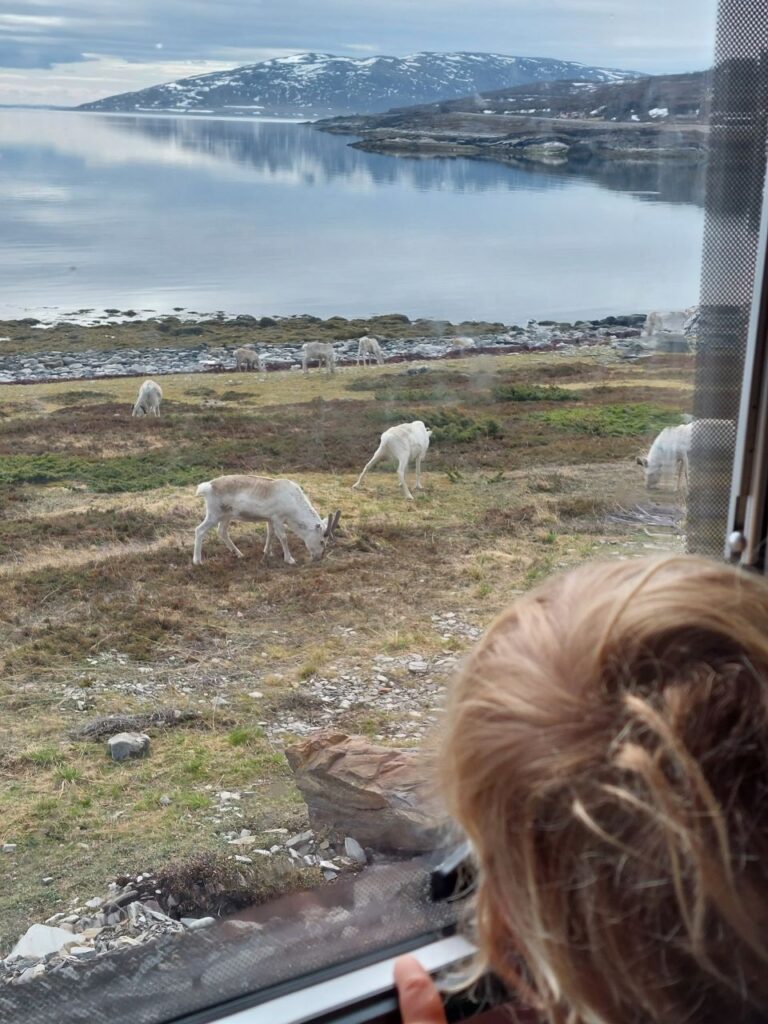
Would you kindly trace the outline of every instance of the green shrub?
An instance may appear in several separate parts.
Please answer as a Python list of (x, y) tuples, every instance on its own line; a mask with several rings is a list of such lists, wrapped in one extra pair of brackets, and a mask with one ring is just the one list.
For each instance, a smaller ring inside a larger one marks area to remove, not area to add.
[(582, 406), (574, 409), (559, 409), (533, 414), (542, 421), (555, 428), (567, 433), (597, 436), (626, 437), (640, 436), (659, 431), (665, 426), (679, 422), (680, 414), (649, 403), (636, 403), (623, 405)]
[(381, 410), (375, 409), (366, 412), (367, 418), (386, 425), (417, 420), (423, 420), (432, 431), (432, 441), (444, 444), (459, 443), (471, 443), (482, 437), (497, 437), (502, 435), (501, 426), (497, 420), (490, 418), (474, 418), (456, 409), (438, 409), (426, 411), (400, 411), (396, 409)]
[(579, 400), (579, 396), (573, 392), (557, 386), (545, 386), (526, 384), (514, 384), (512, 385), (501, 385), (494, 388), (492, 393), (495, 401), (500, 402), (527, 402), (550, 401), (561, 402)]

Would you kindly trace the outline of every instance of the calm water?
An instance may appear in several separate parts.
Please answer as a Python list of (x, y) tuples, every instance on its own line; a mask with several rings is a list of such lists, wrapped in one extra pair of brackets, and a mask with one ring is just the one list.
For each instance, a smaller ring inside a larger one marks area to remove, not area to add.
[(561, 319), (688, 306), (697, 301), (702, 222), (701, 173), (679, 168), (636, 167), (631, 173), (613, 168), (590, 180), (556, 171), (528, 172), (482, 161), (397, 158), (367, 154), (348, 147), (349, 138), (326, 135), (304, 125), (174, 117), (148, 117), (0, 110), (0, 317), (55, 314), (84, 308), (170, 311), (174, 306), (206, 312), (269, 314), (364, 315), (387, 312), (448, 319), (496, 319), (516, 323), (532, 317)]

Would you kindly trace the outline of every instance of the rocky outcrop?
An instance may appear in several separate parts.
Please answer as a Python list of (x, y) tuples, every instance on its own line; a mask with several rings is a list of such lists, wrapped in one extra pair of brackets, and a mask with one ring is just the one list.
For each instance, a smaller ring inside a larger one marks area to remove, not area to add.
[(441, 817), (431, 791), (423, 758), (418, 752), (374, 745), (364, 738), (326, 731), (286, 749), (286, 756), (295, 775), (296, 782), (307, 804), (310, 821), (314, 828), (353, 835), (364, 845), (383, 851), (411, 853), (433, 849), (441, 827)]

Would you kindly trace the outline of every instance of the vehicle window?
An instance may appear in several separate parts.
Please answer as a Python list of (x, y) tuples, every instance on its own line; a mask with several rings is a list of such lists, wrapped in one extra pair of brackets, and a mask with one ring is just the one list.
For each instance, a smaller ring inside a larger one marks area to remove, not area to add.
[[(751, 38), (716, 30), (715, 1), (506, 4), (326, 4), (196, 5), (161, 1), (124, 10), (53, 3), (0, 15), (0, 169), (3, 295), (0, 299), (0, 879), (0, 1014), (11, 1020), (131, 1017), (154, 1024), (454, 929), (456, 905), (429, 899), (429, 872), (459, 837), (443, 814), (428, 765), (455, 666), (501, 609), (547, 576), (582, 562), (687, 550), (721, 554), (762, 199), (765, 79), (757, 58), (766, 36), (757, 14)], [(697, 420), (717, 421), (716, 435), (696, 433)]]

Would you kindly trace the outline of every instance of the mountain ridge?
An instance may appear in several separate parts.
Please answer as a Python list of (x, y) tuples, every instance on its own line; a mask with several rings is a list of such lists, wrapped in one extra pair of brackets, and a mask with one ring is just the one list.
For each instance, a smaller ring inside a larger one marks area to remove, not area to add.
[(225, 71), (198, 75), (128, 93), (114, 95), (78, 106), (76, 110), (145, 113), (189, 113), (251, 116), (316, 118), (358, 113), (379, 113), (392, 108), (439, 101), (535, 82), (573, 79), (585, 82), (617, 82), (640, 77), (634, 72), (553, 59), (473, 52), (436, 52), (424, 51), (401, 58), (388, 56), (342, 57), (333, 54), (299, 53)]

